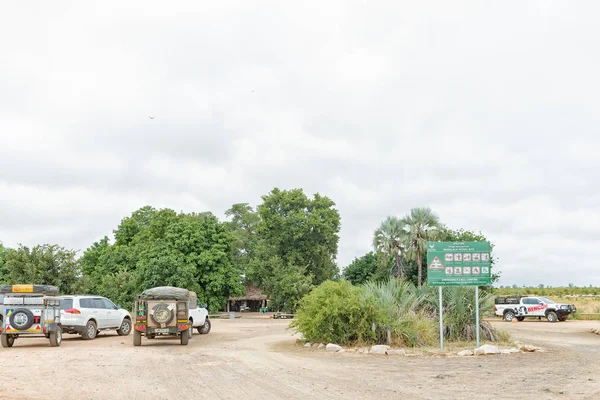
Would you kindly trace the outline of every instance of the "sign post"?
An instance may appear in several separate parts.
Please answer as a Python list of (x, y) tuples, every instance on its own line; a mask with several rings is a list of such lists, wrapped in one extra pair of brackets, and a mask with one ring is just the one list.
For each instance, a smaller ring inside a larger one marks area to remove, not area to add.
[(479, 286), (486, 286), (491, 284), (491, 262), (490, 257), (491, 247), (489, 242), (427, 242), (428, 286), (439, 286), (440, 328), (440, 346), (443, 350), (442, 286), (475, 286), (476, 342), (478, 348), (480, 340), (479, 311)]
[(442, 286), (438, 286), (439, 292), (439, 309), (440, 329), (440, 349), (443, 350), (444, 343), (443, 326), (443, 311), (442, 290)]

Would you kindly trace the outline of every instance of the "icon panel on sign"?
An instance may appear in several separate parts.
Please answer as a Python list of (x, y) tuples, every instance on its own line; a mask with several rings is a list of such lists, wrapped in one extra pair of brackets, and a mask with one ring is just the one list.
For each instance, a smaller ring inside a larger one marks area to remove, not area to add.
[(457, 275), (462, 275), (462, 268), (460, 267), (454, 267), (454, 274)]
[(471, 267), (463, 267), (463, 274), (471, 274)]
[(472, 270), (472, 274), (477, 275), (481, 274), (480, 273), (480, 268), (478, 267), (473, 267)]
[(488, 274), (489, 272), (489, 267), (481, 267), (481, 270), (482, 274)]
[(449, 253), (445, 254), (445, 261), (448, 262), (452, 262), (454, 259), (453, 255), (454, 254)]
[(446, 275), (452, 275), (453, 273), (453, 267), (446, 267), (445, 271)]
[(473, 253), (472, 256), (472, 260), (475, 262), (479, 262), (480, 260), (480, 254), (478, 253)]
[(481, 256), (481, 260), (484, 261), (489, 261), (490, 257), (488, 253), (482, 253)]
[(470, 253), (467, 253), (463, 254), (463, 260), (467, 262), (470, 262), (471, 260), (471, 255)]
[(455, 254), (454, 255), (454, 260), (459, 262), (462, 261), (462, 254), (458, 253), (457, 253)]

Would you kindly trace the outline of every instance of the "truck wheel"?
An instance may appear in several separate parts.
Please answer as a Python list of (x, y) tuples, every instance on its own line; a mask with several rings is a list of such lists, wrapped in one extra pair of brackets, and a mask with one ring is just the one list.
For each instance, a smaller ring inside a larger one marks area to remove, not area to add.
[(517, 317), (517, 320), (520, 322), (524, 321), (525, 317)]
[(122, 323), (119, 329), (117, 330), (117, 334), (120, 336), (126, 336), (130, 334), (132, 325), (131, 321), (127, 318), (125, 318)]
[(515, 316), (514, 312), (509, 310), (504, 313), (504, 320), (507, 322), (512, 322), (512, 321), (515, 317)]
[(187, 331), (185, 332), (182, 331), (180, 335), (181, 345), (187, 345), (189, 341), (189, 334)]
[(50, 333), (49, 335), (50, 345), (53, 347), (57, 347), (61, 345), (62, 341), (62, 328), (59, 326), (56, 331)]
[(549, 311), (547, 315), (547, 319), (548, 321), (554, 323), (552, 322), (557, 322), (558, 318), (556, 312), (552, 311)]
[(88, 321), (85, 327), (85, 329), (81, 336), (85, 340), (93, 340), (97, 335), (97, 326), (95, 322), (90, 320), (91, 321)]
[(197, 328), (198, 332), (201, 334), (207, 334), (210, 332), (211, 328), (211, 323), (207, 316), (203, 325)]
[(7, 348), (9, 348), (13, 346), (15, 338), (11, 335), (1, 335), (0, 338), (1, 343), (2, 347)]
[(190, 319), (188, 322), (189, 323), (188, 332), (189, 339), (191, 339), (193, 335), (193, 320)]
[(133, 345), (136, 346), (141, 346), (141, 332), (140, 332), (136, 330), (133, 333)]

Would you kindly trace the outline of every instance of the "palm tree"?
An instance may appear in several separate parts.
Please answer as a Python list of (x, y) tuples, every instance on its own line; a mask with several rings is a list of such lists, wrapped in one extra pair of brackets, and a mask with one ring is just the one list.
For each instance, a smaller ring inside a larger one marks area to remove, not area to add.
[(383, 221), (378, 229), (374, 232), (373, 246), (376, 251), (384, 256), (384, 263), (387, 267), (390, 257), (393, 257), (394, 264), (393, 271), (394, 276), (399, 276), (404, 275), (405, 272), (401, 257), (405, 252), (404, 245), (403, 245), (406, 234), (402, 220), (395, 217), (387, 217), (385, 221)]
[(408, 250), (408, 256), (416, 261), (418, 268), (418, 286), (421, 287), (422, 281), (422, 257), (426, 250), (427, 241), (433, 240), (436, 236), (441, 226), (438, 216), (432, 212), (431, 208), (413, 208), (409, 215), (402, 219), (402, 223), (407, 234)]

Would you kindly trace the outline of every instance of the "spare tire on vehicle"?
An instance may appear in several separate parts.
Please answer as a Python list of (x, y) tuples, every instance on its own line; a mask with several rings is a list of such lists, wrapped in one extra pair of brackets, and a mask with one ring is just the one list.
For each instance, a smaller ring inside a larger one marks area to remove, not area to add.
[(12, 328), (23, 331), (29, 329), (34, 323), (34, 316), (32, 312), (28, 309), (23, 308), (19, 308), (14, 310), (10, 316), (9, 321)]
[(151, 314), (152, 319), (155, 323), (160, 324), (168, 324), (174, 319), (174, 314), (173, 310), (169, 309), (169, 305), (165, 303), (160, 303), (153, 308), (153, 312)]

